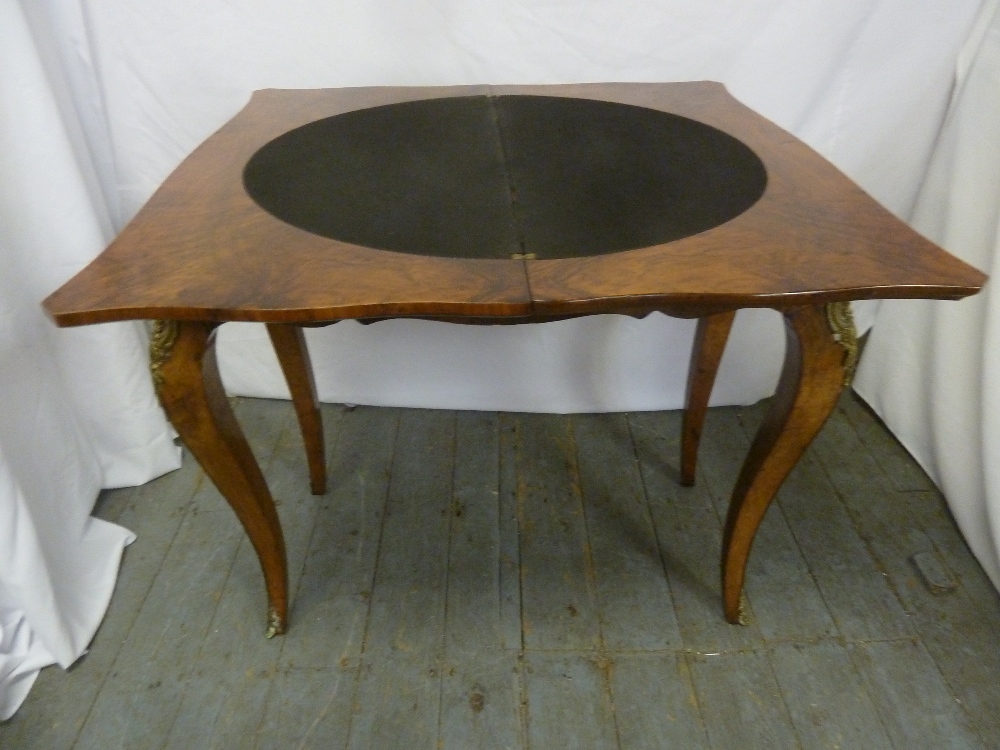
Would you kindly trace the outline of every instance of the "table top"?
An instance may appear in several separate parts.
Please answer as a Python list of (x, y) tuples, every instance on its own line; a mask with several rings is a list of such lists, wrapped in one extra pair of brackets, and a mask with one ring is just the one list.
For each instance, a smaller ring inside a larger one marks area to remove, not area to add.
[(247, 106), (185, 160), (102, 255), (43, 303), (60, 326), (140, 318), (318, 323), (341, 319), (408, 316), (515, 321), (609, 312), (641, 315), (656, 310), (688, 317), (743, 307), (778, 307), (867, 298), (960, 298), (979, 290), (987, 277), (909, 229), (812, 149), (732, 98), (719, 83), (696, 83), (302, 90), (257, 91)]

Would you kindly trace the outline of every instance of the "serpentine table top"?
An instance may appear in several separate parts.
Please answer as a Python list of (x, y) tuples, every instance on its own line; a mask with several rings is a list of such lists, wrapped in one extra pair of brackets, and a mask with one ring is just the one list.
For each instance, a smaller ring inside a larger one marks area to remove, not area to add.
[(161, 402), (181, 437), (233, 508), (259, 554), (268, 594), (268, 636), (286, 630), (288, 596), (284, 541), (270, 492), (221, 388), (214, 350), (214, 330), (227, 320), (265, 322), (292, 394), (306, 446), (312, 490), (322, 494), (326, 484), (322, 429), (302, 326), (411, 316), (468, 323), (531, 323), (603, 312), (642, 316), (654, 311), (698, 320), (682, 434), (681, 481), (693, 484), (698, 441), (714, 379), (736, 309), (772, 307), (784, 315), (788, 345), (781, 381), (735, 486), (723, 538), (722, 592), (725, 617), (738, 623), (744, 574), (756, 529), (777, 489), (829, 415), (854, 366), (856, 343), (848, 301), (875, 298), (961, 298), (979, 291), (987, 277), (908, 228), (812, 149), (731, 97), (719, 83), (697, 82), (258, 91), (244, 109), (187, 157), (104, 253), (43, 303), (60, 327), (133, 319), (155, 319), (150, 365)]

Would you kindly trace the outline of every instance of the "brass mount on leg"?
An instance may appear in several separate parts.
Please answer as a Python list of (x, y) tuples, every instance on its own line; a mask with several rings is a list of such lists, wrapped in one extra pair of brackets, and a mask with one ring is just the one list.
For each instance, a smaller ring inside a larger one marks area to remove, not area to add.
[(859, 355), (858, 337), (850, 302), (845, 301), (826, 304), (826, 317), (833, 337), (845, 351), (844, 362), (845, 378), (844, 383), (845, 387), (851, 384), (857, 364)]
[(171, 320), (155, 320), (152, 327), (149, 351), (149, 367), (155, 392), (159, 398), (162, 389), (163, 381), (162, 367), (169, 358), (179, 333), (179, 325), (177, 321)]

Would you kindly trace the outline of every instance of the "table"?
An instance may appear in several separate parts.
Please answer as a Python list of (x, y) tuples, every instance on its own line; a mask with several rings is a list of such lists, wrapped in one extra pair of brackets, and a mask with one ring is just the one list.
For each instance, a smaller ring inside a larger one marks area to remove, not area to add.
[(718, 366), (738, 308), (771, 307), (784, 316), (788, 346), (778, 389), (736, 481), (724, 530), (721, 572), (724, 616), (739, 623), (745, 570), (756, 530), (780, 485), (827, 419), (854, 367), (858, 349), (848, 301), (873, 298), (961, 298), (979, 291), (987, 277), (909, 229), (813, 150), (732, 98), (719, 83), (657, 83), (258, 91), (240, 113), (191, 153), (101, 256), (42, 303), (60, 327), (133, 319), (155, 319), (150, 365), (156, 391), (177, 432), (236, 513), (259, 556), (268, 595), (267, 636), (284, 632), (287, 625), (287, 569), (282, 531), (267, 485), (224, 395), (215, 358), (214, 333), (226, 321), (265, 322), (292, 395), (307, 452), (312, 492), (322, 494), (326, 483), (320, 414), (302, 327), (351, 320), (411, 317), (475, 324), (532, 323), (600, 313), (645, 316), (653, 311), (698, 320), (682, 429), (681, 482), (693, 484), (699, 438)]

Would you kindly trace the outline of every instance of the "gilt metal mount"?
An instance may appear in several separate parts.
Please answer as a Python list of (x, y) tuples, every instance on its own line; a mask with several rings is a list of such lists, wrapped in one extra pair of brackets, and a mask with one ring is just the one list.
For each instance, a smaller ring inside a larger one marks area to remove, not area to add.
[(265, 638), (270, 639), (285, 632), (285, 625), (284, 620), (274, 607), (269, 608), (267, 621), (268, 625), (265, 634)]
[(844, 386), (849, 386), (853, 379), (859, 356), (859, 349), (857, 332), (853, 315), (849, 301), (829, 303), (826, 307), (826, 317), (833, 337), (845, 351), (843, 364), (845, 372)]
[(169, 358), (179, 333), (179, 325), (177, 321), (171, 320), (154, 320), (152, 328), (149, 355), (150, 362), (149, 366), (155, 392), (160, 396), (164, 380), (162, 372), (162, 367)]

